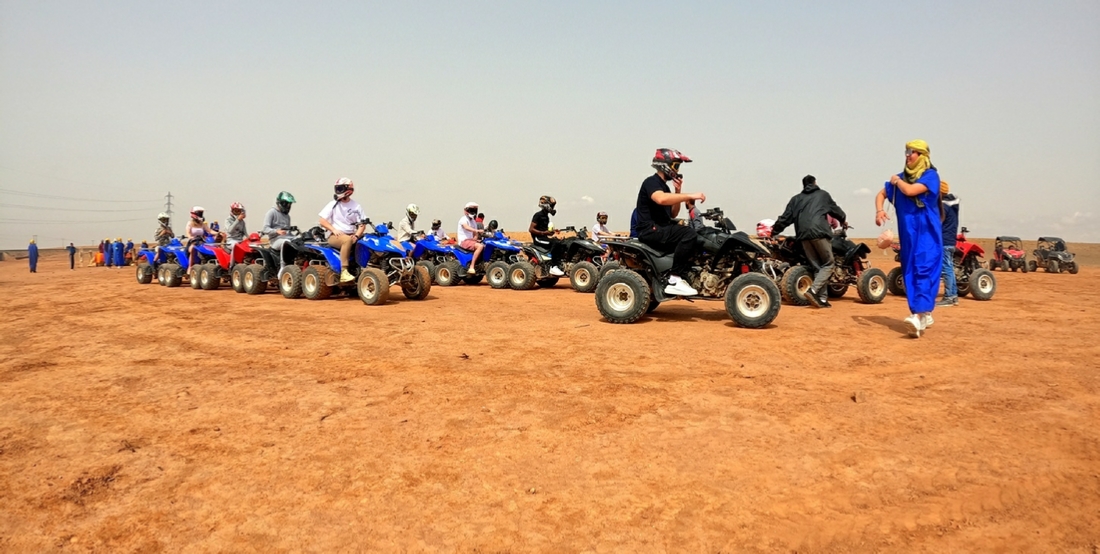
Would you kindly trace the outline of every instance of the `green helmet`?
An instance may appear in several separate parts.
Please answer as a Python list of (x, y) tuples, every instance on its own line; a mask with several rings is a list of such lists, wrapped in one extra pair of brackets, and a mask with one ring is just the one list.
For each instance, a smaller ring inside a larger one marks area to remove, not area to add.
[(289, 213), (292, 204), (296, 202), (296, 201), (293, 195), (286, 191), (281, 191), (276, 198), (276, 205), (279, 210), (284, 213)]

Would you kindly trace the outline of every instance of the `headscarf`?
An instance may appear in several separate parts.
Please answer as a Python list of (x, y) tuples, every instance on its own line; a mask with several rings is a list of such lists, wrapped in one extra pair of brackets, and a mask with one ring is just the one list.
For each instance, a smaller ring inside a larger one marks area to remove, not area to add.
[(913, 183), (917, 181), (925, 171), (933, 167), (930, 161), (930, 151), (926, 141), (917, 139), (906, 144), (906, 148), (920, 153), (920, 155), (911, 168), (908, 164), (904, 169), (905, 178), (908, 183)]

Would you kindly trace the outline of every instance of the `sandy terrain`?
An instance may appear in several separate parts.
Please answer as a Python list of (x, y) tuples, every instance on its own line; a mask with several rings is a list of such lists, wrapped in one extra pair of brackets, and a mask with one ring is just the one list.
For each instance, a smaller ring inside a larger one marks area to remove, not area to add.
[(320, 302), (136, 284), (131, 270), (69, 269), (63, 257), (51, 252), (32, 276), (22, 260), (0, 264), (0, 551), (264, 551), (422, 551), (953, 552), (1096, 552), (1100, 546), (1100, 269), (1088, 265), (1077, 275), (999, 273), (996, 299), (938, 311), (930, 334), (917, 341), (903, 337), (904, 299), (890, 297), (877, 307), (857, 304), (853, 292), (829, 311), (784, 306), (772, 328), (752, 331), (734, 327), (719, 303), (673, 302), (633, 326), (602, 323), (591, 295), (575, 293), (563, 283), (553, 290), (495, 291), (486, 286), (434, 289), (428, 300), (371, 307), (347, 298)]

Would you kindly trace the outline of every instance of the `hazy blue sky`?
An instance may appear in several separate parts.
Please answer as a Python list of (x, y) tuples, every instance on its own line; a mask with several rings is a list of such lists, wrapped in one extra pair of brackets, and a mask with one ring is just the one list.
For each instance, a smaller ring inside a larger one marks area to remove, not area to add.
[(1100, 1), (814, 2), (196, 2), (0, 1), (0, 248), (22, 247), (33, 233), (46, 245), (96, 242), (104, 237), (147, 238), (169, 189), (177, 199), (177, 232), (190, 205), (203, 205), (211, 218), (224, 219), (233, 200), (246, 203), (254, 231), (280, 189), (298, 197), (291, 216), (299, 226), (313, 225), (337, 178), (348, 175), (357, 183), (356, 197), (375, 221), (398, 219), (409, 201), (422, 206), (422, 223), (438, 217), (452, 233), (464, 202), (475, 200), (507, 229), (525, 230), (541, 194), (558, 198), (557, 226), (591, 224), (598, 209), (610, 212), (612, 228), (624, 230), (655, 147), (676, 147), (696, 160), (684, 168), (686, 191), (702, 190), (743, 229), (779, 214), (809, 172), (849, 213), (857, 235), (874, 236), (872, 195), (903, 163), (904, 142), (921, 137), (931, 144), (933, 161), (962, 200), (962, 222), (977, 236), (1059, 234), (1070, 240), (1100, 240)]

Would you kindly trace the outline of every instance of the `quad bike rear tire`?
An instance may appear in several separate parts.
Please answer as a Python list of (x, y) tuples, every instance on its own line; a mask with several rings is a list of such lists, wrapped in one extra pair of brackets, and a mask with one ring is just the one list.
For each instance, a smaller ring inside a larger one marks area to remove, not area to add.
[(202, 264), (191, 266), (189, 273), (189, 283), (192, 289), (201, 290), (201, 284), (200, 275)]
[(483, 280), (484, 276), (483, 274), (469, 274), (463, 277), (463, 282), (468, 285), (477, 285)]
[(531, 263), (524, 261), (520, 261), (509, 266), (508, 276), (509, 286), (515, 290), (529, 290), (535, 287), (535, 267)]
[(296, 299), (302, 297), (302, 269), (297, 266), (285, 266), (281, 272), (278, 280), (280, 292), (286, 299)]
[(536, 285), (541, 288), (551, 288), (555, 286), (559, 281), (559, 277), (553, 276), (555, 277), (547, 277), (540, 279), (536, 279)]
[(887, 289), (890, 294), (897, 296), (905, 297), (906, 295), (904, 281), (904, 275), (900, 266), (890, 270), (887, 275)]
[(218, 267), (216, 263), (212, 262), (200, 265), (199, 274), (200, 287), (204, 290), (217, 290), (220, 286), (220, 279), (217, 275)]
[(268, 280), (264, 278), (264, 266), (257, 263), (251, 263), (243, 269), (242, 289), (246, 294), (253, 295), (261, 294), (265, 292), (268, 286)]
[(136, 266), (136, 279), (139, 284), (148, 284), (152, 282), (153, 278), (153, 272), (151, 267), (146, 263), (138, 263)]
[(164, 286), (170, 288), (179, 287), (182, 283), (182, 268), (177, 264), (171, 263), (173, 264), (167, 264), (163, 267), (164, 275)]
[(389, 294), (389, 283), (388, 278), (384, 272), (379, 268), (369, 267), (360, 272), (356, 287), (359, 297), (366, 305), (380, 305), (387, 302)]
[(406, 298), (413, 300), (422, 300), (426, 298), (430, 292), (432, 281), (429, 270), (426, 266), (417, 265), (409, 279), (401, 283), (402, 291)]
[(827, 294), (829, 298), (834, 299), (843, 297), (849, 289), (849, 285), (845, 284), (831, 284), (827, 286)]
[(1030, 260), (1027, 264), (1028, 268), (1029, 271), (1033, 272), (1037, 271), (1038, 267), (1038, 263), (1034, 260)]
[(430, 277), (434, 284), (435, 278), (435, 271), (436, 267), (434, 263), (428, 260), (421, 260), (416, 262), (416, 265), (424, 267), (428, 270)]
[(1067, 271), (1071, 274), (1077, 274), (1079, 271), (1079, 267), (1076, 261), (1072, 261), (1067, 264)]
[(490, 286), (494, 289), (504, 289), (509, 287), (509, 265), (502, 261), (494, 261), (488, 267), (486, 273), (487, 280)]
[(615, 324), (627, 324), (635, 322), (650, 310), (650, 306), (654, 304), (650, 287), (646, 279), (637, 272), (623, 270), (610, 273), (599, 280), (595, 293), (595, 303), (601, 315), (609, 322)]
[(793, 305), (800, 306), (807, 306), (810, 302), (805, 298), (804, 293), (812, 287), (813, 280), (813, 276), (807, 267), (799, 265), (791, 267), (781, 278), (781, 290), (782, 299)]
[(156, 269), (156, 274), (157, 280), (159, 285), (165, 286), (165, 267), (162, 265)]
[(764, 275), (759, 273), (745, 273), (734, 279), (730, 284), (725, 293), (725, 306), (728, 314), (738, 326), (754, 329), (764, 327), (772, 322), (778, 315), (781, 303), (781, 293), (776, 284)]
[(986, 301), (991, 299), (996, 291), (996, 281), (994, 275), (986, 269), (977, 269), (971, 274), (969, 291), (976, 300)]
[(609, 261), (600, 266), (598, 276), (597, 283), (598, 285), (598, 280), (603, 278), (604, 276), (612, 271), (619, 269), (623, 267), (619, 262), (615, 261)]
[(862, 302), (866, 304), (878, 304), (882, 302), (887, 293), (887, 278), (885, 273), (879, 268), (869, 268), (862, 273), (857, 282), (857, 291)]
[(458, 274), (461, 268), (460, 263), (456, 260), (449, 260), (436, 267), (436, 284), (446, 287), (458, 285), (460, 281)]
[(333, 272), (330, 268), (318, 265), (311, 265), (303, 272), (302, 279), (302, 290), (303, 294), (307, 299), (314, 300), (322, 300), (331, 297), (333, 287), (328, 282)]
[(1058, 260), (1049, 260), (1046, 269), (1047, 273), (1060, 273), (1061, 269)]
[(574, 265), (571, 269), (569, 277), (570, 279), (570, 284), (575, 291), (585, 293), (593, 292), (597, 286), (600, 274), (599, 270), (590, 262), (583, 261)]
[(244, 275), (247, 271), (247, 265), (243, 263), (238, 263), (233, 265), (230, 271), (230, 283), (233, 290), (238, 293), (244, 293)]

